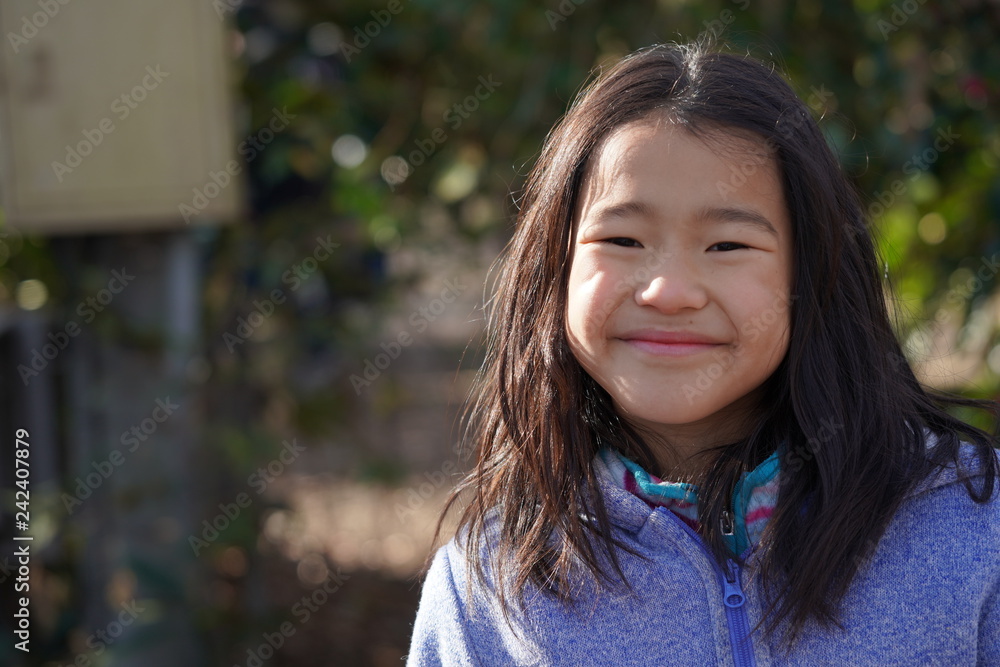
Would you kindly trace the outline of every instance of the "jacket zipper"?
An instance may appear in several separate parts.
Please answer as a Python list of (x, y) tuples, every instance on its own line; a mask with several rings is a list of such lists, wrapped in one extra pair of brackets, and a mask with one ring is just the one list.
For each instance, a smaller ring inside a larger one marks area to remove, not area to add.
[(749, 624), (745, 607), (745, 597), (740, 584), (740, 569), (733, 559), (727, 560), (732, 578), (724, 577), (725, 591), (724, 595), (731, 641), (733, 647), (734, 661), (737, 667), (755, 665), (755, 659), (751, 640), (749, 636)]
[[(740, 585), (740, 568), (734, 560), (727, 558), (728, 573), (722, 571), (698, 534), (679, 517), (667, 508), (657, 508), (671, 516), (695, 541), (704, 552), (723, 584), (723, 603), (726, 608), (726, 615), (735, 667), (755, 667), (756, 664), (745, 605), (746, 597)], [(733, 525), (730, 513), (724, 510), (722, 521), (722, 529), (725, 534), (732, 534)], [(748, 548), (747, 553), (752, 549)]]

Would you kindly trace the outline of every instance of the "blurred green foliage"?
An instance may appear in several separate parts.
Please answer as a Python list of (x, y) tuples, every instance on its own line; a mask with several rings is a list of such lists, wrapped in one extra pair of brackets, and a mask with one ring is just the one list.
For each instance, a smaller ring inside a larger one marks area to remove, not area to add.
[[(710, 36), (729, 49), (777, 61), (805, 100), (827, 92), (817, 114), (828, 137), (865, 199), (891, 279), (900, 297), (900, 336), (908, 340), (915, 331), (931, 336), (942, 308), (954, 309), (961, 330), (994, 291), (993, 272), (967, 290), (962, 286), (1000, 250), (1000, 207), (998, 95), (1000, 12), (994, 4), (867, 0), (854, 2), (667, 1), (614, 4), (592, 0), (537, 3), (416, 0), (397, 4), (246, 2), (235, 17), (244, 40), (245, 94), (256, 122), (263, 122), (272, 107), (286, 105), (297, 115), (294, 132), (298, 159), (277, 160), (256, 171), (264, 192), (305, 192), (305, 204), (263, 195), (265, 213), (252, 228), (254, 237), (288, 238), (296, 230), (329, 229), (346, 241), (344, 255), (367, 253), (389, 257), (415, 249), (445, 252), (459, 244), (508, 237), (518, 190), (547, 132), (593, 69), (645, 44)], [(378, 281), (352, 286), (349, 275), (325, 274), (331, 294), (387, 306), (401, 286), (419, 280), (419, 265), (412, 270), (379, 275)], [(990, 317), (987, 345), (977, 348), (979, 365), (958, 388), (982, 396), (996, 393), (1000, 353), (984, 364), (996, 333), (996, 317)], [(347, 350), (375, 321), (361, 313), (378, 313), (373, 309), (333, 311), (324, 335)], [(345, 137), (360, 139), (365, 151), (362, 163), (348, 167), (332, 158), (331, 145)], [(933, 354), (912, 341), (907, 349), (916, 361)], [(483, 100), (474, 96), (484, 79), (497, 83)], [(292, 336), (309, 331), (298, 322)], [(251, 258), (261, 267), (267, 256)]]

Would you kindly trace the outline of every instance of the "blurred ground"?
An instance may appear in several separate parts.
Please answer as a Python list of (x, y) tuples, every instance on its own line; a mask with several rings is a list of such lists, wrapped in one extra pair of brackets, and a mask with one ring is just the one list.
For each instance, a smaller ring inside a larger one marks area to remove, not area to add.
[[(271, 638), (285, 620), (296, 630), (266, 664), (295, 666), (318, 665), (313, 656), (323, 656), (323, 665), (400, 665), (407, 651), (420, 592), (422, 565), (431, 551), (433, 530), (447, 496), (459, 478), (462, 464), (455, 448), (460, 432), (459, 418), (481, 351), (475, 350), (482, 321), (481, 303), (486, 269), (499, 249), (480, 249), (481, 258), (465, 252), (425, 256), (415, 260), (434, 267), (434, 274), (404, 298), (384, 324), (381, 339), (372, 343), (372, 358), (379, 350), (379, 342), (397, 339), (399, 331), (410, 330), (415, 339), (362, 394), (366, 408), (322, 447), (312, 447), (267, 489), (274, 509), (264, 515), (258, 550), (264, 590), (259, 593), (277, 613), (271, 623)], [(445, 289), (458, 285), (461, 291), (421, 334), (416, 332), (409, 318), (424, 307), (422, 318), (440, 309), (432, 303)], [(393, 469), (410, 471), (400, 479), (363, 481), (373, 461), (390, 463)], [(305, 619), (302, 596), (318, 595), (324, 580), (330, 588), (341, 585)], [(250, 653), (266, 643), (266, 639), (239, 643), (231, 655), (236, 664), (253, 664)], [(453, 521), (446, 523), (444, 540), (450, 537)]]

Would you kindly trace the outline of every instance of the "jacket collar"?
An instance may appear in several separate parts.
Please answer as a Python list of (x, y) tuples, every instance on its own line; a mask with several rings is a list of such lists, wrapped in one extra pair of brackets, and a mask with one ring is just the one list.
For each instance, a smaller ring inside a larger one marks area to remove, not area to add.
[[(593, 459), (594, 472), (611, 522), (629, 532), (638, 532), (655, 512), (646, 501), (627, 489), (607, 463), (621, 458), (614, 452), (603, 450)], [(734, 513), (735, 535), (742, 537), (732, 544), (736, 553), (743, 553), (740, 547), (751, 541), (745, 530), (747, 510), (754, 506), (755, 497), (765, 499), (760, 493), (768, 484), (781, 478), (780, 461), (786, 457), (783, 444), (751, 472), (744, 474), (734, 491), (732, 505)], [(959, 450), (960, 469), (951, 464), (937, 469), (918, 483), (907, 493), (906, 498), (914, 497), (938, 488), (982, 476), (983, 472), (976, 449), (972, 444), (962, 441)], [(661, 493), (666, 498), (674, 497), (683, 498), (697, 489), (689, 485), (657, 481), (632, 461), (631, 467), (622, 462), (623, 469), (640, 473), (634, 478), (638, 487), (649, 492)], [(939, 439), (925, 427), (924, 431), (928, 451), (937, 445)], [(1000, 459), (1000, 451), (994, 453)]]
[[(697, 487), (692, 484), (663, 481), (650, 474), (636, 463), (610, 449), (602, 449), (595, 458), (594, 467), (611, 514), (613, 504), (615, 517), (622, 527), (637, 530), (649, 519), (656, 506), (664, 506), (686, 519), (688, 523), (697, 523)], [(777, 500), (782, 449), (780, 447), (752, 471), (742, 475), (735, 487), (730, 505), (733, 519), (733, 535), (726, 539), (734, 553), (742, 553), (758, 539)]]

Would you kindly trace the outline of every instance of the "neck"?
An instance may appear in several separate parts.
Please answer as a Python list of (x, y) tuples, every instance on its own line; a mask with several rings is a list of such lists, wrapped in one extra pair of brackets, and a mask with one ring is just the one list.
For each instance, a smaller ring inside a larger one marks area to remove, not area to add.
[(684, 433), (672, 433), (668, 436), (657, 432), (650, 441), (658, 468), (658, 476), (666, 481), (693, 482), (714, 464), (718, 452), (710, 451), (716, 447), (738, 441), (741, 436), (723, 437), (716, 431), (699, 434), (688, 431)]
[(657, 476), (666, 481), (689, 481), (697, 479), (701, 474), (712, 466), (718, 454), (710, 449), (737, 442), (749, 436), (752, 430), (756, 413), (753, 407), (754, 401), (741, 399), (722, 410), (699, 421), (682, 424), (653, 423), (643, 420), (629, 419), (647, 439), (656, 459), (658, 469)]

